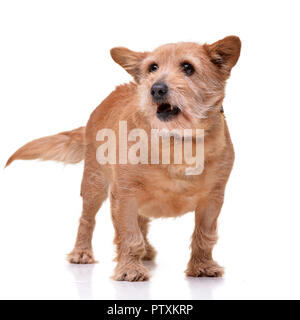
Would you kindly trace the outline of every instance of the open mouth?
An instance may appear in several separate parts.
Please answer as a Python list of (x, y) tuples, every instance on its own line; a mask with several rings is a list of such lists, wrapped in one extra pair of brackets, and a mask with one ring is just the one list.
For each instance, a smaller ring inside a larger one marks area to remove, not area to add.
[(177, 106), (173, 106), (168, 103), (163, 103), (158, 105), (156, 114), (158, 118), (162, 121), (168, 121), (177, 116), (181, 111)]

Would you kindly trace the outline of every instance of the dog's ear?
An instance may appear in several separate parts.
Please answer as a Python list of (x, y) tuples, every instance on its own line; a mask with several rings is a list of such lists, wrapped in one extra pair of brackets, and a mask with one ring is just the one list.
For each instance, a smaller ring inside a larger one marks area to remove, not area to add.
[(114, 61), (123, 67), (127, 72), (133, 76), (136, 82), (139, 82), (140, 76), (140, 65), (142, 61), (149, 54), (146, 52), (135, 52), (123, 47), (115, 47), (117, 48), (112, 48), (110, 51), (112, 57)]
[(228, 36), (223, 39), (216, 42), (210, 45), (206, 45), (204, 46), (207, 52), (212, 63), (216, 65), (220, 70), (226, 74), (230, 73), (232, 68), (237, 62), (240, 56), (241, 44), (239, 37), (235, 36)]

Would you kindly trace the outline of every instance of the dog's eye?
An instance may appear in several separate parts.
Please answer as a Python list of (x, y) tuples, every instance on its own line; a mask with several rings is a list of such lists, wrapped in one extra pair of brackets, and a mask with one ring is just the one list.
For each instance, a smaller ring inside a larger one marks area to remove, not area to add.
[(193, 74), (195, 70), (193, 66), (189, 63), (185, 62), (184, 61), (181, 65), (182, 68), (185, 73), (190, 76), (191, 75)]
[(156, 63), (154, 63), (150, 65), (149, 68), (149, 72), (156, 72), (154, 71), (158, 70), (159, 67), (158, 66)]

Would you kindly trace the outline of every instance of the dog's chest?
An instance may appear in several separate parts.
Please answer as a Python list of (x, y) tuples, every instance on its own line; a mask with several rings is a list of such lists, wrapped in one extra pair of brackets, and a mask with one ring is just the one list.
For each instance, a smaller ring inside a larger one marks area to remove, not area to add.
[(160, 217), (175, 217), (195, 210), (199, 202), (199, 198), (201, 197), (201, 189), (198, 185), (199, 181), (198, 182), (175, 178), (171, 176), (162, 176), (157, 173), (153, 173), (147, 182), (145, 190), (140, 194), (139, 201), (139, 213), (144, 216), (157, 218)]

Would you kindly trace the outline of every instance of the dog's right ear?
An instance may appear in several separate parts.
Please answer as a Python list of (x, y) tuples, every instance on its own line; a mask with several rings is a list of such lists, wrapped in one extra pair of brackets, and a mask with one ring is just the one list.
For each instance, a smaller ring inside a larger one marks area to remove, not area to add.
[(115, 47), (110, 50), (111, 55), (114, 61), (123, 67), (127, 72), (133, 76), (136, 82), (140, 82), (139, 81), (141, 75), (140, 70), (140, 65), (142, 61), (149, 54), (146, 52), (135, 52), (123, 47)]

